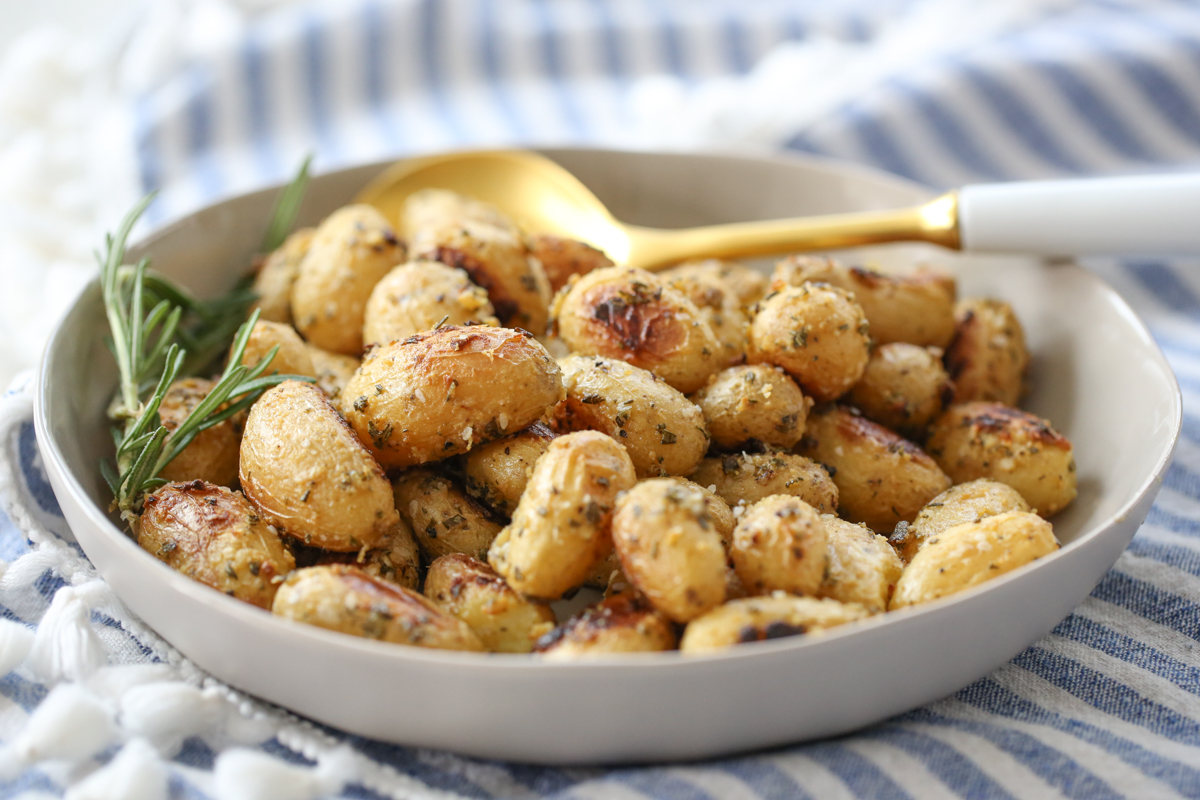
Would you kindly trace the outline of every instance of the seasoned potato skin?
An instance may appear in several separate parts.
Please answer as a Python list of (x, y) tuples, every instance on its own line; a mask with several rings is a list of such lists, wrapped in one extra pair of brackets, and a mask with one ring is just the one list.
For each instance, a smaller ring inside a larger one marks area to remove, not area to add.
[(537, 639), (554, 628), (555, 616), (549, 607), (528, 600), (515, 591), (486, 563), (461, 554), (450, 554), (437, 559), (430, 565), (425, 582), (424, 594), (440, 608), (467, 623), (483, 643), (486, 649), (492, 652), (529, 653)]
[(726, 559), (724, 547), (713, 517), (712, 500), (702, 492), (692, 490), (671, 479), (652, 479), (638, 484), (618, 499), (612, 523), (612, 537), (625, 574), (654, 607), (673, 621), (686, 623), (724, 602)]
[(974, 401), (992, 401), (1016, 406), (1023, 393), (1025, 376), (1030, 358), (1021, 324), (1009, 304), (999, 300), (983, 298), (967, 298), (955, 306), (956, 334), (945, 355), (945, 363), (955, 385), (953, 402), (957, 404)]
[(355, 357), (326, 351), (308, 344), (308, 351), (313, 364), (318, 387), (322, 389), (331, 400), (336, 400), (343, 388), (360, 366), (360, 359)]
[(303, 376), (313, 378), (317, 376), (310, 349), (291, 325), (264, 321), (260, 319), (251, 330), (240, 363), (252, 367), (259, 363), (270, 351), (274, 346), (279, 348), (265, 371), (266, 375), (278, 374)]
[(668, 619), (652, 607), (644, 598), (629, 594), (618, 594), (607, 598), (542, 637), (537, 642), (536, 651), (546, 660), (571, 660), (610, 654), (665, 651), (676, 649), (677, 639), (673, 627)]
[(634, 486), (636, 479), (632, 462), (624, 449), (610, 437), (595, 431), (578, 431), (554, 439), (534, 467), (525, 493), (521, 497), (510, 523), (491, 545), (487, 561), (515, 590), (535, 598), (554, 599), (584, 582), (606, 555), (611, 545), (609, 530), (617, 494)]
[(363, 443), (386, 468), (413, 466), (454, 456), (536, 422), (564, 396), (560, 368), (533, 336), (523, 331), (473, 326), (441, 328), (372, 349), (340, 395), (341, 410)]
[[(200, 432), (187, 447), (161, 470), (160, 477), (168, 481), (181, 482), (197, 479), (231, 488), (237, 480), (240, 442), (242, 434), (241, 418), (235, 417)], [(170, 432), (175, 431), (195, 408), (211, 391), (215, 384), (211, 381), (200, 378), (182, 378), (170, 385), (159, 407), (160, 422)]]
[(398, 522), (389, 484), (379, 466), (315, 385), (287, 380), (268, 390), (250, 409), (240, 449), (240, 481), (246, 496), (284, 533), (310, 545), (333, 551), (354, 551), (378, 546)]
[(951, 400), (955, 388), (941, 362), (941, 350), (897, 342), (883, 345), (873, 351), (861, 379), (851, 390), (847, 399), (868, 418), (909, 438), (921, 438), (928, 426)]
[(291, 301), (292, 288), (298, 272), (299, 265), (308, 251), (315, 232), (315, 228), (303, 228), (289, 235), (282, 245), (263, 260), (252, 285), (257, 298), (250, 310), (259, 310), (261, 320), (286, 324), (292, 324)]
[(1036, 415), (998, 403), (974, 402), (953, 406), (941, 415), (931, 427), (927, 446), (930, 453), (957, 484), (985, 477), (1014, 487), (1036, 512), (1047, 518), (1066, 507), (1076, 497), (1077, 487), (1075, 465), (1071, 443)]
[(890, 540), (903, 561), (908, 564), (922, 544), (932, 536), (951, 527), (1009, 511), (1031, 512), (1029, 505), (1017, 490), (1003, 483), (986, 479), (978, 479), (953, 486), (930, 501), (907, 528), (893, 533)]
[(187, 576), (226, 594), (269, 610), (280, 581), (295, 567), (294, 560), (276, 533), (241, 494), (200, 480), (184, 483), (170, 483), (146, 496), (138, 530), (138, 544), (160, 560)]
[(367, 346), (390, 343), (433, 328), (441, 322), (453, 326), (461, 326), (469, 324), (499, 325), (485, 291), (471, 282), (466, 272), (434, 261), (416, 261), (395, 267), (375, 285), (365, 308), (363, 338)]
[(604, 252), (584, 242), (551, 235), (537, 235), (530, 238), (529, 245), (532, 256), (540, 262), (549, 280), (551, 291), (556, 293), (575, 275), (583, 275), (597, 269), (612, 267), (613, 263)]
[(839, 501), (838, 488), (823, 466), (808, 458), (786, 453), (747, 454), (741, 453), (704, 459), (690, 478), (702, 487), (710, 487), (731, 507), (752, 505), (771, 495), (795, 495), (822, 513), (832, 513), (837, 510)]
[(682, 263), (658, 273), (663, 279), (672, 282), (679, 280), (692, 281), (701, 284), (718, 285), (737, 301), (742, 308), (749, 308), (762, 299), (768, 291), (769, 280), (762, 272), (738, 262), (716, 259), (701, 259)]
[(749, 339), (749, 318), (738, 295), (722, 281), (708, 273), (693, 271), (680, 275), (670, 276), (660, 273), (660, 277), (666, 284), (682, 293), (696, 305), (705, 321), (709, 324), (722, 348), (722, 365), (735, 365), (744, 362)]
[(750, 347), (747, 357), (750, 364), (768, 363), (779, 366), (794, 378), (806, 394), (819, 402), (837, 399), (859, 381), (868, 360), (870, 340), (866, 318), (849, 293), (825, 284), (806, 283), (799, 286), (787, 286), (768, 295), (759, 305), (750, 329)]
[(876, 532), (890, 533), (900, 521), (911, 522), (927, 503), (950, 486), (951, 481), (934, 460), (915, 444), (843, 406), (828, 406), (810, 413), (805, 434), (797, 448), (797, 452), (825, 466), (838, 488), (840, 515), (852, 522), (863, 522)]
[(366, 304), (375, 285), (397, 264), (404, 260), (405, 248), (383, 215), (371, 206), (351, 205), (337, 210), (318, 226), (308, 251), (301, 262), (291, 295), (292, 314), (297, 329), (311, 343), (328, 351), (357, 356), (363, 349), (362, 333)]
[(701, 410), (679, 392), (649, 372), (615, 359), (576, 355), (561, 360), (566, 398), (554, 409), (552, 428), (563, 432), (584, 429), (598, 430), (619, 441), (629, 453), (639, 478), (672, 475), (687, 475), (693, 471), (708, 449), (709, 437)]
[(818, 595), (846, 603), (857, 603), (873, 614), (883, 612), (887, 609), (890, 598), (904, 568), (904, 564), (887, 540), (865, 526), (848, 522), (832, 515), (820, 516), (828, 536), (829, 551), (828, 568)]
[(413, 530), (418, 545), (427, 562), (448, 554), (460, 553), (482, 560), (503, 526), (491, 517), (488, 510), (467, 495), (457, 483), (442, 474), (426, 468), (406, 470), (393, 480), (394, 503), (400, 516)]
[(829, 545), (825, 526), (820, 515), (813, 507), (796, 497), (779, 495), (766, 498), (750, 507), (740, 518), (734, 532), (730, 555), (737, 575), (750, 594), (759, 595), (777, 591), (800, 595), (815, 595), (820, 590), (829, 560)]
[(1057, 549), (1058, 544), (1050, 524), (1037, 515), (1029, 512), (1011, 511), (949, 528), (929, 538), (904, 571), (897, 585), (889, 608), (895, 609), (930, 601), (967, 589), (1020, 567)]
[(687, 296), (666, 285), (651, 273), (636, 269), (614, 267), (594, 271), (574, 281), (556, 297), (552, 311), (556, 332), (574, 352), (620, 359), (656, 374), (674, 388), (685, 394), (701, 389), (711, 374), (728, 363), (722, 360), (721, 347), (711, 327)]
[(402, 518), (377, 547), (356, 553), (346, 552), (342, 553), (312, 549), (313, 557), (299, 566), (308, 566), (334, 564), (348, 564), (356, 567), (373, 577), (415, 590), (420, 585), (420, 553), (411, 528)]
[(702, 654), (720, 650), (734, 645), (818, 632), (831, 627), (866, 618), (870, 614), (866, 609), (855, 604), (844, 604), (828, 598), (797, 597), (781, 593), (771, 595), (733, 600), (690, 622), (685, 630), (680, 643), (680, 650), (685, 654)]
[(273, 613), (296, 621), (355, 636), (406, 645), (452, 650), (483, 651), (484, 645), (466, 623), (443, 611), (419, 593), (373, 577), (353, 566), (337, 564), (311, 567), (294, 571), (279, 589), (272, 608)]
[(752, 439), (775, 447), (789, 449), (797, 443), (803, 434), (806, 417), (814, 402), (804, 396), (794, 381), (779, 368), (763, 364), (728, 368), (716, 374), (707, 385), (689, 398), (703, 411), (711, 438), (720, 447), (734, 448)]
[(511, 516), (527, 486), (533, 466), (557, 435), (540, 421), (523, 430), (477, 448), (468, 453), (465, 460), (465, 484), (467, 492), (487, 505), (507, 516)]

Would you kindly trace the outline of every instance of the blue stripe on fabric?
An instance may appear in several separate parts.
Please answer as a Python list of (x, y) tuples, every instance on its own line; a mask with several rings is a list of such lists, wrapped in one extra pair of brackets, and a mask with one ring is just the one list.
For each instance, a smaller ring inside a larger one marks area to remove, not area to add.
[(31, 797), (35, 792), (44, 793), (52, 797), (62, 796), (62, 787), (50, 779), (37, 768), (29, 768), (11, 780), (0, 780), (0, 797), (9, 798), (25, 798), (28, 792)]
[[(1181, 417), (1181, 434), (1183, 438), (1194, 443), (1200, 444), (1200, 418), (1190, 413), (1184, 413)], [(1173, 469), (1177, 468), (1181, 470), (1187, 469), (1177, 462), (1173, 462), (1168, 469)]]
[(617, 770), (605, 777), (605, 782), (615, 782), (629, 786), (652, 798), (669, 798), (669, 800), (714, 800), (714, 796), (691, 783), (665, 773), (657, 768), (636, 768)]
[(1188, 693), (1200, 696), (1200, 668), (1192, 666), (1161, 651), (1099, 623), (1074, 613), (1053, 630), (1054, 635), (1086, 645), (1093, 649), (1164, 678)]
[(687, 68), (683, 54), (682, 35), (675, 22), (674, 16), (670, 8), (664, 4), (664, 0), (651, 0), (650, 4), (653, 8), (656, 18), (663, 60), (662, 70), (684, 79), (692, 78)]
[(1142, 537), (1135, 537), (1126, 551), (1141, 557), (1151, 559), (1196, 576), (1200, 578), (1200, 551), (1182, 546), (1150, 541)]
[(546, 0), (533, 0), (538, 29), (538, 40), (542, 58), (542, 63), (558, 101), (562, 116), (572, 136), (579, 138), (586, 138), (588, 134), (588, 127), (566, 81), (558, 36), (558, 28), (553, 22)]
[(481, 0), (478, 7), (480, 59), (489, 88), (502, 117), (508, 125), (514, 137), (522, 140), (531, 138), (530, 131), (525, 118), (517, 109), (511, 96), (500, 58), (495, 9), (496, 0)]
[(620, 84), (627, 84), (629, 77), (623, 47), (610, 7), (608, 0), (591, 0), (591, 6), (598, 24), (605, 71)]
[(923, 177), (902, 152), (882, 121), (857, 111), (853, 116), (851, 126), (873, 164), (894, 173), (920, 181)]
[(572, 770), (576, 773), (585, 772), (590, 777), (579, 777), (558, 768), (529, 765), (516, 763), (494, 762), (496, 766), (506, 771), (513, 780), (524, 786), (540, 797), (568, 795), (569, 790), (586, 780), (602, 774), (600, 770)]
[(51, 599), (58, 590), (68, 585), (67, 581), (54, 571), (46, 569), (33, 584), (34, 588), (44, 597)]
[(836, 776), (857, 796), (873, 798), (880, 800), (911, 800), (910, 795), (898, 784), (869, 760), (840, 744), (832, 743), (819, 743), (801, 748), (799, 753), (819, 763)]
[(1121, 266), (1141, 284), (1146, 287), (1160, 304), (1179, 313), (1192, 313), (1200, 309), (1200, 300), (1189, 286), (1164, 262), (1152, 261), (1124, 261)]
[(737, 74), (744, 74), (749, 72), (753, 65), (745, 27), (737, 16), (730, 15), (720, 22), (720, 30), (728, 65), (731, 71)]
[(1163, 486), (1192, 498), (1200, 496), (1200, 476), (1194, 472), (1181, 465), (1173, 463), (1168, 469), (1163, 480)]
[(924, 118), (942, 145), (941, 151), (953, 156), (964, 166), (978, 175), (995, 180), (1003, 180), (1011, 177), (1005, 169), (995, 162), (975, 144), (974, 138), (957, 118), (952, 110), (928, 92), (896, 82), (889, 82), (889, 86), (900, 90), (909, 100), (910, 107)]
[(315, 13), (309, 13), (304, 16), (302, 49), (306, 91), (312, 127), (318, 141), (318, 150), (328, 157), (335, 160), (340, 156), (336, 133), (329, 104), (327, 81), (329, 70), (326, 52), (325, 27)]
[[(1200, 522), (1167, 511), (1157, 506), (1152, 506), (1146, 517), (1146, 523), (1168, 529), (1178, 534), (1189, 535), (1200, 534)], [(1170, 470), (1167, 475), (1170, 476)]]
[(740, 780), (748, 786), (763, 800), (813, 800), (812, 796), (808, 793), (790, 776), (766, 758), (737, 759), (723, 764), (721, 768)]
[(21, 470), (27, 488), (40, 509), (45, 513), (61, 518), (65, 516), (41, 465), (40, 456), (37, 447), (35, 428), (32, 422), (26, 422), (21, 426), (18, 436), (18, 456)]
[(921, 762), (927, 770), (953, 791), (964, 797), (1013, 798), (1011, 794), (976, 766), (971, 760), (940, 740), (926, 734), (903, 728), (893, 724), (889, 724), (859, 732), (858, 737), (878, 740), (903, 750)]
[(175, 760), (198, 769), (209, 770), (213, 768), (216, 758), (216, 753), (204, 740), (196, 736), (192, 736), (183, 741), (180, 751)]
[(435, 788), (455, 792), (473, 798), (489, 798), (490, 794), (461, 774), (440, 769), (422, 761), (418, 758), (414, 749), (349, 734), (324, 726), (319, 727), (374, 761), (387, 764), (398, 771)]
[[(162, 168), (161, 157), (158, 146), (158, 131), (151, 121), (151, 101), (148, 96), (142, 95), (133, 104), (133, 126), (140, 185), (142, 193), (149, 193), (162, 187)], [(152, 205), (161, 205), (157, 202)]]
[(1105, 54), (1123, 70), (1138, 87), (1149, 102), (1180, 134), (1194, 142), (1200, 143), (1200, 115), (1180, 87), (1167, 73), (1151, 62), (1134, 54), (1125, 52), (1114, 52)]
[(264, 52), (255, 26), (249, 26), (241, 51), (241, 62), (247, 101), (246, 116), (252, 145), (262, 180), (269, 180), (279, 176), (283, 170), (274, 145), (270, 120), (270, 104), (267, 84), (265, 60), (267, 56)]
[(27, 712), (30, 712), (42, 702), (49, 693), (49, 689), (44, 685), (27, 680), (13, 672), (0, 679), (0, 694), (19, 706)]
[(1124, 157), (1140, 161), (1153, 161), (1154, 157), (1096, 89), (1065, 64), (1040, 56), (1030, 60), (1030, 65), (1056, 88), (1061, 96), (1090, 124), (1093, 129), (1107, 144)]
[(1200, 641), (1200, 608), (1190, 600), (1158, 588), (1147, 582), (1135, 579), (1114, 568), (1103, 577), (1091, 594), (1097, 598), (1123, 607), (1139, 616), (1167, 627), (1196, 641)]
[(204, 200), (212, 199), (220, 194), (224, 184), (213, 147), (213, 106), (211, 94), (212, 83), (210, 75), (199, 66), (193, 66), (187, 71), (185, 79), (188, 96), (184, 115), (187, 125), (186, 143), (193, 172)]
[(471, 140), (467, 129), (449, 98), (442, 65), (440, 61), (438, 44), (441, 40), (440, 31), (442, 23), (438, 10), (440, 6), (437, 0), (420, 0), (418, 12), (418, 23), (421, 30), (419, 56), (428, 90), (433, 103), (454, 144), (458, 145)]
[(407, 145), (407, 138), (391, 110), (388, 98), (386, 63), (388, 48), (388, 23), (379, 0), (369, 0), (361, 7), (361, 28), (365, 50), (363, 84), (368, 107), (383, 138), (392, 149), (401, 150)]
[(353, 783), (347, 785), (340, 791), (340, 796), (357, 800), (388, 800), (388, 796), (376, 792), (361, 784)]

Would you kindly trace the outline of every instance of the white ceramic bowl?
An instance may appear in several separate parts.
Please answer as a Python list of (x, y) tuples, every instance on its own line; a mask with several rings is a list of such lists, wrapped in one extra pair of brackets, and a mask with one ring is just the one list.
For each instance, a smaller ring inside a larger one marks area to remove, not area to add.
[[(747, 645), (701, 659), (660, 653), (577, 663), (543, 663), (531, 657), (466, 654), (404, 647), (349, 637), (283, 620), (182, 577), (143, 551), (105, 515), (108, 494), (96, 464), (110, 453), (103, 408), (115, 384), (115, 368), (101, 341), (105, 328), (98, 286), (86, 291), (59, 326), (44, 356), (36, 421), (39, 444), (53, 486), (80, 545), (128, 606), (194, 662), (229, 684), (320, 721), (365, 736), (495, 758), (551, 763), (642, 761), (703, 757), (842, 733), (950, 694), (1006, 662), (1068, 615), (1124, 550), (1151, 505), (1180, 429), (1181, 403), (1173, 372), (1131, 309), (1102, 280), (1070, 263), (1047, 265), (1031, 259), (964, 257), (919, 246), (863, 254), (886, 262), (925, 259), (958, 273), (962, 295), (992, 294), (1012, 302), (1023, 322), (1035, 357), (1028, 408), (1048, 418), (1075, 443), (1080, 497), (1053, 522), (1064, 547), (1049, 557), (955, 597), (815, 635)], [(618, 217), (631, 223), (671, 226), (896, 206), (925, 200), (925, 189), (879, 173), (800, 157), (745, 157), (562, 150), (548, 152), (597, 192)], [(209, 207), (148, 237), (129, 256), (152, 255), (155, 267), (203, 294), (222, 292), (245, 268), (264, 227), (275, 192), (259, 192)], [(313, 223), (348, 200), (384, 165), (372, 165), (315, 178), (300, 222)]]

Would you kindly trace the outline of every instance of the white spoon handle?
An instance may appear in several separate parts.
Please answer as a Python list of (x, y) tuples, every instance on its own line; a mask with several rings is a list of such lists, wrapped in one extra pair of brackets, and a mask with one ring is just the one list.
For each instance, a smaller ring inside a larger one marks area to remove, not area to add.
[(1174, 254), (1200, 254), (1200, 174), (1174, 174), (1092, 179), (1027, 182), (965, 186), (959, 192), (959, 220), (963, 251), (1013, 251), (1052, 255), (1123, 254), (1128, 255)]

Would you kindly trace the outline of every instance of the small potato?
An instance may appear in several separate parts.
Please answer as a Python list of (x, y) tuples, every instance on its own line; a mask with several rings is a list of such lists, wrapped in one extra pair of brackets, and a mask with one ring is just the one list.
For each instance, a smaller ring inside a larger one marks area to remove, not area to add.
[(821, 587), (829, 560), (829, 546), (827, 533), (821, 517), (813, 507), (796, 497), (779, 495), (769, 497), (751, 506), (740, 518), (734, 532), (730, 555), (738, 576), (748, 592), (757, 595), (778, 591), (801, 595), (815, 595)]
[(308, 351), (313, 363), (318, 387), (322, 389), (331, 400), (336, 400), (339, 396), (342, 389), (349, 381), (359, 367), (361, 362), (358, 358), (329, 352), (308, 344)]
[(768, 291), (768, 278), (761, 272), (738, 262), (715, 259), (706, 259), (686, 262), (662, 271), (658, 274), (669, 282), (683, 280), (706, 284), (716, 284), (737, 300), (741, 308), (749, 308), (762, 299)]
[(716, 336), (695, 305), (683, 294), (667, 286), (654, 275), (643, 270), (613, 267), (594, 271), (575, 281), (556, 297), (552, 311), (556, 332), (574, 352), (620, 359), (658, 375), (674, 388), (686, 394), (700, 389), (712, 373), (726, 365)]
[(591, 429), (600, 431), (619, 441), (629, 453), (639, 478), (670, 475), (686, 475), (693, 471), (708, 449), (709, 439), (702, 412), (682, 394), (649, 372), (615, 359), (577, 355), (561, 360), (566, 397), (554, 411), (552, 427), (560, 431)]
[(397, 266), (375, 285), (366, 306), (364, 321), (363, 339), (366, 346), (389, 343), (432, 329), (440, 323), (457, 326), (475, 323), (494, 326), (498, 324), (486, 292), (471, 282), (466, 272), (434, 261), (416, 261)]
[(806, 417), (813, 404), (787, 374), (777, 367), (760, 365), (731, 367), (715, 375), (708, 384), (689, 398), (703, 411), (712, 441), (723, 447), (735, 448), (751, 440), (786, 449), (793, 447), (803, 435)]
[(488, 549), (503, 526), (491, 517), (488, 510), (469, 497), (454, 481), (432, 470), (419, 468), (404, 471), (393, 482), (394, 502), (401, 517), (413, 530), (418, 545), (427, 563), (441, 556), (458, 553), (481, 559), (485, 558)]
[(240, 493), (199, 480), (186, 483), (169, 483), (146, 496), (138, 530), (138, 545), (184, 575), (240, 600), (269, 610), (280, 580), (295, 567), (294, 559), (282, 544), (279, 537)]
[(363, 349), (362, 333), (366, 304), (375, 285), (397, 264), (404, 260), (405, 248), (383, 215), (372, 206), (351, 204), (334, 212), (317, 228), (308, 251), (301, 262), (291, 295), (292, 312), (296, 327), (306, 340), (323, 349), (349, 355), (359, 355)]
[(474, 326), (465, 328), (441, 328), (372, 349), (340, 395), (341, 410), (365, 446), (385, 468), (407, 467), (451, 457), (536, 422), (563, 397), (560, 367), (531, 335), (522, 331)]
[(268, 390), (250, 409), (240, 449), (240, 479), (244, 493), (281, 531), (309, 545), (336, 551), (355, 551), (378, 546), (399, 521), (392, 499), (391, 489), (383, 472), (315, 385), (287, 380)]
[(805, 394), (821, 402), (838, 398), (859, 381), (868, 360), (870, 339), (866, 317), (848, 292), (823, 284), (804, 284), (797, 287), (786, 287), (767, 296), (760, 304), (751, 325), (748, 361), (753, 364), (773, 364), (784, 369), (799, 383)]
[(951, 485), (951, 481), (934, 460), (916, 445), (845, 407), (829, 406), (810, 414), (805, 435), (796, 451), (824, 465), (838, 488), (841, 516), (853, 522), (863, 522), (876, 532), (890, 533), (900, 521), (911, 522), (923, 506)]
[(702, 493), (706, 499), (706, 505), (716, 529), (727, 547), (732, 541), (732, 537), (737, 521), (730, 506), (714, 491), (691, 480), (680, 477), (671, 477), (675, 482), (688, 489)]
[(726, 283), (706, 273), (693, 271), (682, 275), (670, 276), (660, 273), (660, 277), (669, 286), (679, 291), (694, 303), (710, 326), (722, 348), (724, 366), (729, 366), (744, 363), (749, 339), (749, 318), (739, 297)]
[(315, 232), (314, 228), (305, 228), (293, 232), (276, 251), (267, 256), (259, 268), (253, 284), (253, 290), (257, 297), (250, 310), (260, 310), (260, 320), (292, 325), (291, 300), (292, 288), (298, 272), (299, 265), (308, 251)]
[(597, 269), (612, 267), (613, 263), (604, 252), (584, 242), (551, 235), (538, 235), (530, 239), (530, 253), (540, 262), (548, 278), (552, 293), (558, 292), (575, 275), (583, 275)]
[[(240, 443), (242, 431), (240, 418), (234, 417), (200, 432), (187, 447), (161, 470), (159, 477), (172, 482), (200, 480), (226, 487), (233, 487), (237, 479)], [(199, 378), (178, 379), (170, 385), (159, 407), (160, 422), (170, 433), (176, 430), (214, 387), (214, 382)]]
[(516, 592), (486, 563), (461, 554), (453, 554), (439, 557), (430, 565), (425, 582), (424, 594), (444, 611), (466, 622), (490, 652), (529, 653), (538, 639), (553, 629), (556, 617), (549, 607), (526, 599)]
[(1005, 484), (986, 479), (979, 479), (953, 486), (935, 498), (923, 508), (911, 525), (898, 527), (889, 539), (903, 561), (909, 563), (920, 547), (932, 536), (951, 527), (1009, 511), (1031, 511), (1028, 504), (1017, 490)]
[(613, 654), (675, 650), (677, 640), (673, 627), (668, 619), (656, 610), (643, 598), (627, 594), (609, 597), (545, 635), (537, 643), (536, 650), (545, 660), (571, 660)]
[(273, 613), (303, 623), (350, 635), (400, 644), (449, 650), (484, 651), (484, 645), (466, 623), (443, 611), (417, 592), (377, 579), (352, 566), (338, 564), (305, 568), (292, 573), (280, 588), (272, 608)]
[(527, 487), (513, 514), (512, 523), (493, 541), (487, 560), (517, 591), (536, 598), (555, 599), (584, 582), (607, 553), (611, 542), (608, 532), (617, 494), (632, 487), (636, 481), (633, 465), (624, 449), (611, 438), (596, 431), (579, 431), (556, 438), (535, 465)]
[(869, 611), (856, 604), (843, 604), (834, 600), (791, 596), (781, 592), (766, 596), (733, 600), (688, 623), (680, 643), (680, 650), (685, 654), (703, 654), (724, 649), (734, 645), (820, 632), (825, 629), (869, 617)]
[(1023, 393), (1025, 376), (1030, 359), (1021, 325), (1009, 304), (998, 300), (983, 298), (968, 298), (955, 305), (956, 334), (945, 355), (945, 362), (955, 387), (953, 402), (957, 404), (974, 401), (992, 401), (1016, 406)]
[(822, 513), (832, 513), (837, 510), (839, 498), (837, 487), (823, 466), (805, 457), (784, 453), (746, 454), (742, 453), (712, 458), (705, 458), (692, 476), (692, 480), (704, 487), (710, 487), (732, 508), (752, 505), (771, 495), (791, 495), (799, 498)]
[(279, 348), (269, 364), (264, 374), (294, 375), (313, 378), (317, 376), (310, 349), (290, 325), (259, 320), (252, 329), (241, 359), (239, 363), (252, 367), (258, 364), (275, 346)]
[(880, 346), (872, 354), (861, 379), (851, 390), (847, 399), (873, 421), (909, 437), (920, 437), (931, 421), (948, 405), (953, 392), (953, 385), (941, 363), (941, 350), (897, 342)]
[(1059, 548), (1050, 524), (1034, 513), (1010, 511), (952, 527), (930, 537), (905, 569), (896, 587), (890, 608), (895, 609), (930, 601), (967, 589), (1020, 567)]
[(465, 486), (469, 494), (506, 516), (511, 516), (526, 488), (534, 464), (543, 455), (557, 435), (540, 421), (523, 430), (477, 448), (468, 453), (465, 460)]
[(1035, 511), (1044, 517), (1049, 517), (1066, 507), (1077, 496), (1076, 470), (1071, 443), (1036, 415), (998, 403), (974, 402), (953, 406), (941, 415), (931, 427), (927, 445), (929, 452), (957, 484), (981, 478), (987, 478), (1014, 487)]
[(859, 267), (849, 267), (833, 259), (809, 256), (793, 256), (778, 263), (772, 276), (771, 289), (778, 290), (786, 286), (799, 286), (806, 282), (823, 282), (850, 292), (861, 307), (870, 325), (870, 334), (877, 344), (904, 342), (924, 346), (946, 347), (954, 334), (954, 304), (956, 293), (954, 278), (929, 269), (920, 269), (908, 275), (889, 275)]
[(819, 595), (845, 603), (857, 603), (873, 614), (884, 612), (905, 566), (886, 539), (862, 525), (851, 523), (828, 514), (820, 516), (828, 535), (829, 551), (829, 564)]
[(702, 492), (688, 488), (671, 479), (654, 479), (640, 483), (618, 499), (612, 523), (612, 537), (625, 574), (655, 608), (676, 622), (688, 622), (724, 602), (726, 559), (724, 547), (712, 511), (713, 501)]
[(329, 551), (317, 550), (309, 562), (298, 565), (305, 566), (336, 564), (347, 564), (357, 567), (369, 575), (411, 589), (418, 589), (420, 582), (420, 553), (413, 533), (409, 525), (402, 518), (377, 547), (356, 553), (340, 553)]

